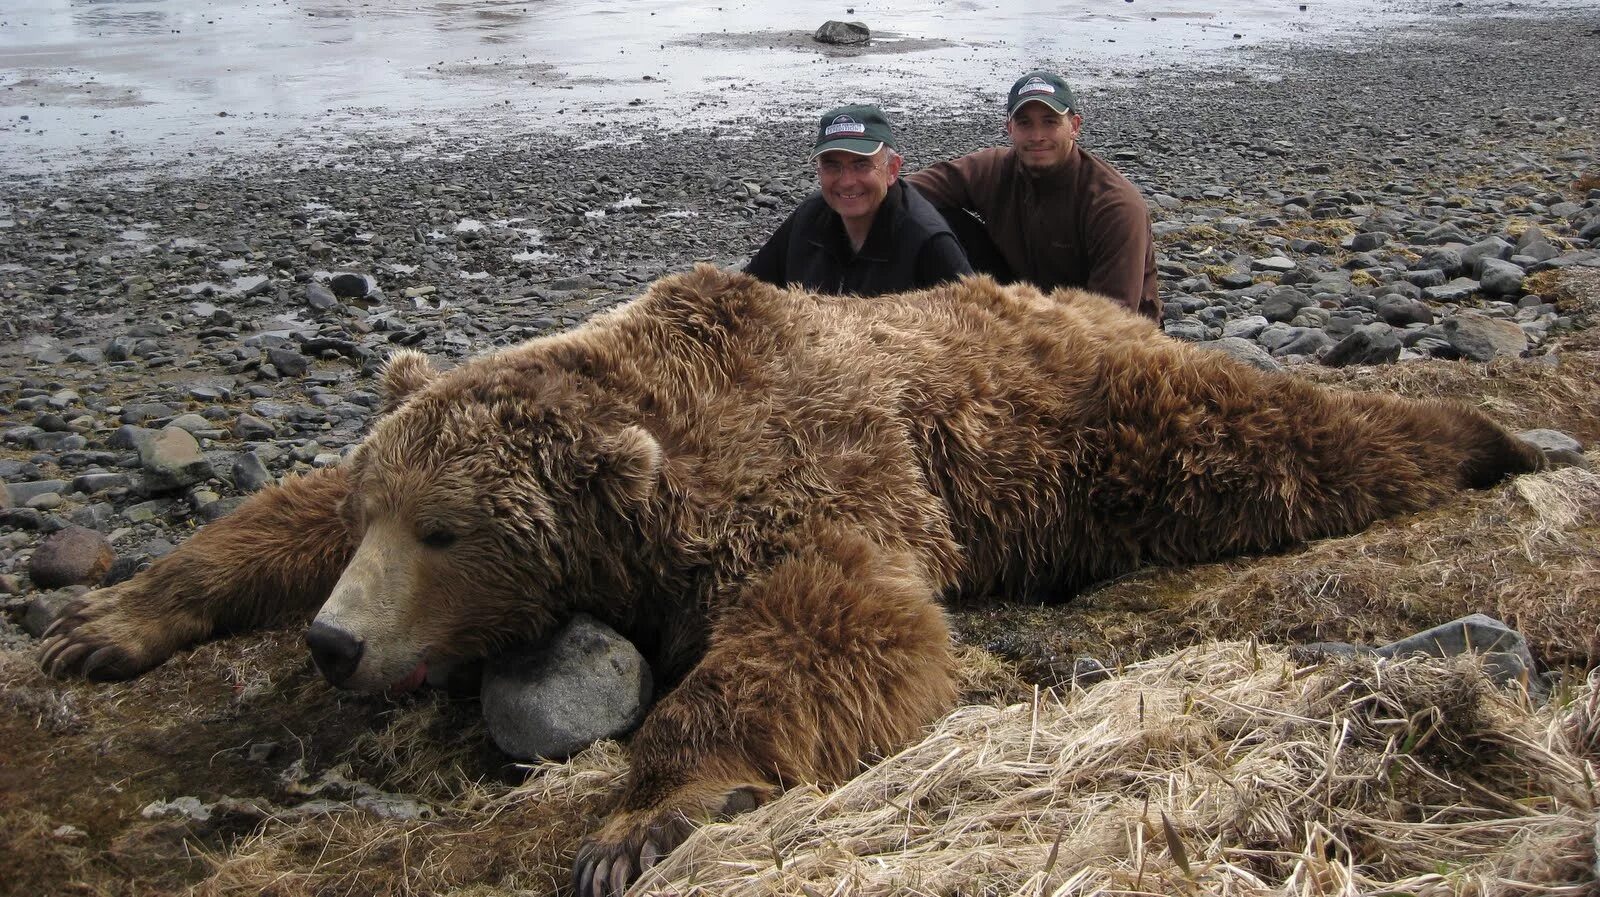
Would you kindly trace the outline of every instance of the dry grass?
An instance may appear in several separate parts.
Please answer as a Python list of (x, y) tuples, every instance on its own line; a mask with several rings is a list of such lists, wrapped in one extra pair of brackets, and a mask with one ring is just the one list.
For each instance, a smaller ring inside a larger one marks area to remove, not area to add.
[(704, 829), (663, 864), (640, 892), (687, 895), (1017, 895), (1590, 894), (1596, 818), (1592, 762), (1574, 746), (1595, 727), (1592, 686), (1563, 704), (1532, 712), (1517, 693), (1495, 690), (1471, 663), (1378, 665), (1362, 659), (1301, 668), (1277, 651), (1233, 642), (1188, 651), (1133, 666), (1118, 680), (1009, 707), (966, 707), (945, 718), (926, 739), (832, 792), (799, 787), (747, 817)]

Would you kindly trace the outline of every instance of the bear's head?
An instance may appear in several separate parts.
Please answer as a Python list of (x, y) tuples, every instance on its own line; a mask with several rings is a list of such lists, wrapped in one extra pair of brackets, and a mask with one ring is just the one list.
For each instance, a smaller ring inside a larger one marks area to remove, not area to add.
[(342, 511), (354, 541), (354, 555), (306, 635), (317, 665), (334, 685), (365, 691), (410, 690), (425, 680), (429, 666), (486, 656), (505, 645), (538, 638), (569, 613), (602, 596), (630, 595), (636, 552), (630, 552), (658, 491), (663, 455), (658, 440), (632, 421), (582, 364), (562, 364), (555, 354), (524, 346), (475, 361), (449, 373), (436, 373), (418, 352), (398, 352), (385, 369), (385, 415), (347, 463), (350, 489)]

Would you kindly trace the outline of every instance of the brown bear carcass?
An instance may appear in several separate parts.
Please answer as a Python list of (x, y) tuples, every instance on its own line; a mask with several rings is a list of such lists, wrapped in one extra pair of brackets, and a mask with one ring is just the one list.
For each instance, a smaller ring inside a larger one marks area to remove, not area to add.
[(89, 595), (62, 615), (42, 646), (42, 663), (55, 674), (131, 677), (212, 634), (317, 613), (307, 637), (319, 666), (334, 685), (370, 691), (416, 687), (429, 667), (536, 638), (580, 610), (607, 622), (642, 647), (669, 689), (630, 741), (631, 775), (620, 810), (580, 848), (575, 874), (580, 893), (618, 892), (707, 818), (756, 805), (781, 783), (839, 780), (910, 739), (954, 703), (953, 662), (941, 597), (1063, 594), (1147, 564), (1182, 564), (1344, 533), (1540, 465), (1540, 455), (1479, 413), (1454, 405), (1324, 390), (1167, 339), (1150, 324), (1089, 293), (1040, 291), (974, 278), (922, 292), (870, 299), (810, 296), (705, 266), (655, 283), (643, 297), (576, 328), (436, 373), (414, 352), (396, 355), (384, 374), (389, 410), (343, 466), (291, 480), (260, 495), (131, 581)]

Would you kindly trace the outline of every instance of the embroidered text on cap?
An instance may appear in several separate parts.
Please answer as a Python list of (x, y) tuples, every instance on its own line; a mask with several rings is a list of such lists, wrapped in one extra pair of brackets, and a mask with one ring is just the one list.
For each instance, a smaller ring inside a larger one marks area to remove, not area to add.
[(865, 134), (866, 126), (847, 115), (838, 115), (824, 130), (824, 137), (831, 137), (837, 134)]
[(1035, 77), (1024, 84), (1018, 91), (1018, 95), (1037, 93), (1047, 93), (1054, 94), (1057, 90), (1041, 78)]

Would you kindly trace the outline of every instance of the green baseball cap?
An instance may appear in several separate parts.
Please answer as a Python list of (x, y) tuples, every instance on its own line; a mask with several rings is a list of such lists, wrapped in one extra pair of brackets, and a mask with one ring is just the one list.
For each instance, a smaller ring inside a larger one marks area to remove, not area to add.
[(1025, 104), (1031, 102), (1041, 102), (1059, 114), (1067, 114), (1075, 109), (1076, 103), (1070, 88), (1058, 75), (1042, 70), (1035, 70), (1024, 75), (1012, 85), (1007, 102), (1007, 118), (1013, 116)]
[(887, 119), (881, 109), (874, 105), (847, 105), (830, 110), (821, 116), (818, 132), (812, 155), (813, 159), (825, 152), (839, 150), (859, 155), (872, 155), (884, 146), (894, 148), (894, 137)]

